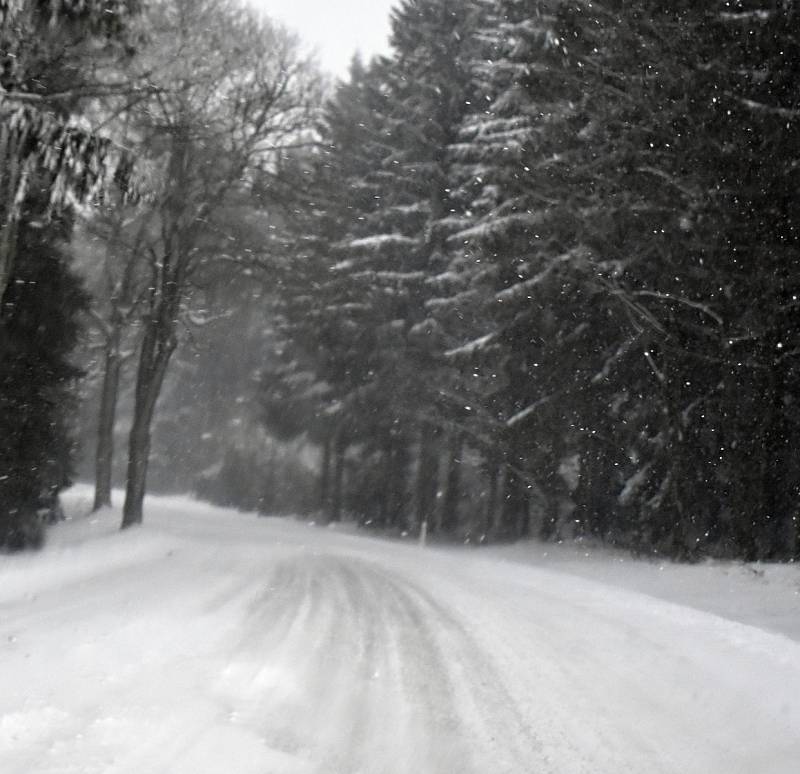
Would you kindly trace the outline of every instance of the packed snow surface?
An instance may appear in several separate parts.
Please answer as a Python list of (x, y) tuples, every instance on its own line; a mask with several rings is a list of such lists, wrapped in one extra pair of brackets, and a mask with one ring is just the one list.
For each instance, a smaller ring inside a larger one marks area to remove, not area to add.
[(376, 539), (288, 519), (257, 518), (174, 497), (148, 500), (145, 526), (119, 534), (115, 510), (87, 516), (87, 490), (70, 492), (71, 520), (53, 529), (47, 549), (35, 555), (0, 558), (0, 771), (4, 774), (356, 774), (581, 774), (658, 774), (795, 774), (800, 768), (800, 577), (798, 569), (711, 564), (688, 568), (627, 560), (621, 555), (531, 544), (502, 549), (438, 549)]

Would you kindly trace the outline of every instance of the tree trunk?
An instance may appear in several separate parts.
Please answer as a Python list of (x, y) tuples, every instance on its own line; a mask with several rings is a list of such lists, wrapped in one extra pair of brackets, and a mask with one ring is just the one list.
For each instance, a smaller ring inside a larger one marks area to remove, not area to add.
[(14, 269), (18, 228), (18, 214), (15, 210), (20, 180), (20, 163), (18, 158), (19, 140), (15, 140), (7, 126), (0, 126), (0, 163), (3, 167), (0, 173), (0, 220), (0, 317), (2, 317), (3, 309), (2, 301)]
[(0, 224), (0, 318), (2, 318), (3, 308), (3, 298), (14, 269), (16, 250), (17, 233), (18, 227), (16, 222), (12, 221), (4, 224)]
[[(389, 432), (384, 439), (381, 451), (380, 466), (380, 476), (377, 484), (378, 490), (374, 493), (377, 497), (377, 513), (369, 513), (368, 518), (372, 519), (377, 526), (382, 527), (388, 526), (394, 482), (393, 440)], [(371, 493), (370, 502), (374, 501)]]
[(95, 511), (111, 505), (112, 473), (114, 446), (114, 432), (119, 385), (122, 364), (119, 351), (120, 333), (116, 328), (106, 346), (102, 391), (98, 423), (95, 459), (95, 495), (93, 509)]
[(498, 461), (493, 453), (486, 461), (486, 473), (488, 481), (488, 487), (484, 514), (483, 535), (484, 540), (489, 536), (493, 535), (495, 528), (497, 517), (497, 510), (500, 470)]
[(548, 487), (544, 494), (545, 503), (543, 517), (540, 525), (538, 537), (543, 541), (550, 541), (560, 539), (559, 531), (560, 529), (560, 512), (561, 502), (558, 494), (552, 487)]
[(407, 491), (407, 481), (408, 451), (405, 440), (401, 438), (395, 438), (392, 445), (390, 486), (387, 492), (387, 526), (404, 528), (408, 526), (409, 516), (406, 509)]
[(274, 447), (270, 447), (269, 454), (267, 458), (264, 477), (261, 483), (261, 492), (259, 498), (259, 505), (258, 509), (261, 514), (271, 514), (275, 509), (277, 500), (276, 483), (276, 475), (277, 455)]
[(785, 461), (788, 447), (786, 429), (782, 419), (785, 384), (783, 371), (780, 365), (774, 364), (768, 372), (768, 388), (765, 395), (766, 413), (761, 465), (762, 490), (761, 497), (761, 515), (756, 541), (759, 560), (787, 560), (791, 555), (787, 545), (793, 526), (788, 505), (783, 494), (786, 488), (785, 475)]
[(610, 493), (611, 483), (603, 473), (603, 463), (608, 455), (613, 455), (615, 451), (603, 449), (595, 436), (588, 436), (581, 451), (578, 484), (573, 495), (575, 506), (575, 515), (581, 534), (587, 534), (604, 540), (608, 537), (610, 515), (614, 507), (615, 499)]
[(498, 538), (509, 540), (515, 540), (528, 534), (530, 526), (529, 508), (530, 504), (530, 494), (525, 482), (514, 469), (506, 468), (503, 504), (502, 503), (500, 523), (498, 530)]
[(452, 533), (456, 531), (459, 524), (459, 509), (461, 474), (463, 443), (463, 435), (457, 431), (453, 431), (450, 435), (448, 447), (445, 459), (445, 471), (443, 493), (440, 503), (440, 515), (439, 522), (443, 531)]
[(415, 506), (414, 504), (416, 526), (420, 528), (423, 523), (427, 523), (429, 530), (433, 528), (435, 513), (437, 482), (437, 457), (436, 453), (437, 439), (437, 432), (427, 424), (422, 424), (420, 428), (420, 436), (415, 489)]
[(161, 390), (169, 361), (176, 346), (175, 328), (180, 311), (182, 296), (186, 288), (187, 276), (191, 253), (188, 228), (185, 223), (187, 212), (185, 197), (188, 140), (183, 125), (173, 136), (173, 145), (168, 168), (169, 192), (164, 204), (162, 232), (163, 248), (160, 259), (151, 261), (152, 282), (148, 316), (144, 320), (144, 330), (137, 373), (133, 422), (130, 434), (126, 490), (122, 525), (122, 529), (141, 523), (151, 440), (151, 426), (157, 400)]
[(171, 325), (159, 316), (148, 321), (143, 339), (136, 384), (133, 424), (130, 432), (125, 503), (123, 509), (122, 529), (141, 523), (143, 516), (143, 505), (151, 439), (151, 426), (156, 403), (161, 390), (168, 363), (175, 346)]
[(333, 443), (333, 474), (332, 478), (329, 517), (329, 521), (334, 522), (341, 521), (342, 511), (343, 478), (344, 472), (344, 460), (346, 445), (338, 432)]
[(332, 446), (332, 439), (330, 434), (326, 434), (323, 443), (320, 475), (319, 490), (319, 511), (324, 515), (328, 512), (330, 489)]

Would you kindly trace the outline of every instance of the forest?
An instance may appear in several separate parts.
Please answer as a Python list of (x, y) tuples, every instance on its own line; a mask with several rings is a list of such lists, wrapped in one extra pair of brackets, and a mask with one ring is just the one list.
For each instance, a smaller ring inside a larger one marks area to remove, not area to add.
[(216, 502), (266, 512), (303, 512), (405, 535), (428, 534), (465, 542), (594, 539), (641, 554), (691, 561), (709, 557), (789, 561), (800, 559), (800, 231), (800, 11), (792, 0), (591, 0), (400, 0), (392, 14), (390, 54), (353, 62), (347, 79), (332, 83), (302, 51), (298, 37), (235, 0), (0, 0), (0, 545), (13, 549), (41, 544), (47, 523), (59, 518), (58, 494), (74, 480), (80, 445), (90, 446), (98, 509), (109, 503), (113, 482), (125, 482), (124, 528), (142, 522), (148, 480), (180, 467), (182, 486)]

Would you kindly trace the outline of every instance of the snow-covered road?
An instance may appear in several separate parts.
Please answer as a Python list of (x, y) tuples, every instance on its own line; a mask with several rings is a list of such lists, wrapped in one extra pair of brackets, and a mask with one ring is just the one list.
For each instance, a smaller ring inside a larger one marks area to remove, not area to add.
[(61, 525), (43, 554), (0, 559), (0, 771), (4, 774), (278, 774), (286, 773), (443, 774), (559, 773), (794, 774), (800, 762), (800, 643), (782, 635), (568, 573), (485, 557), (481, 552), (426, 550), (279, 519), (257, 519), (174, 498), (151, 501), (145, 528), (116, 534), (116, 514)]

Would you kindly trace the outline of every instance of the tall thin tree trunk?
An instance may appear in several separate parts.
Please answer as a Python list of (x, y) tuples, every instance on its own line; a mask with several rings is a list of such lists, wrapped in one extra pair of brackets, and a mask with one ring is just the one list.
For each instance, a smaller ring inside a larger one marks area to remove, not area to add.
[(329, 521), (334, 522), (341, 521), (342, 511), (343, 480), (344, 474), (344, 458), (346, 449), (346, 445), (338, 432), (337, 432), (333, 445), (333, 471), (330, 502)]
[[(559, 540), (561, 502), (558, 494), (550, 485), (544, 492), (545, 503), (543, 517), (539, 529), (538, 538), (543, 541)], [(528, 523), (528, 532), (531, 526)]]
[(130, 432), (126, 490), (122, 525), (122, 529), (141, 523), (143, 518), (143, 504), (146, 488), (146, 481), (151, 439), (151, 426), (156, 403), (161, 390), (168, 363), (175, 346), (172, 336), (172, 330), (157, 317), (148, 321), (143, 339), (136, 386), (133, 424)]
[(171, 186), (163, 208), (164, 223), (162, 227), (163, 250), (160, 259), (151, 261), (152, 280), (149, 313), (145, 321), (137, 375), (133, 423), (130, 431), (126, 491), (122, 524), (123, 529), (142, 522), (151, 439), (151, 426), (157, 400), (160, 394), (169, 361), (176, 346), (175, 326), (179, 315), (182, 295), (185, 291), (190, 255), (182, 222), (186, 212), (185, 205), (186, 163), (188, 143), (185, 134), (185, 127), (181, 127), (173, 137), (173, 147), (169, 162), (168, 177)]
[(111, 497), (114, 442), (114, 432), (121, 368), (121, 361), (119, 349), (120, 331), (115, 329), (106, 347), (102, 390), (97, 433), (97, 442), (95, 454), (95, 494), (93, 511), (111, 505)]
[(3, 306), (2, 301), (14, 269), (16, 254), (16, 247), (18, 228), (16, 221), (12, 221), (4, 224), (0, 224), (0, 319), (2, 316)]
[(262, 514), (268, 514), (274, 511), (276, 500), (276, 474), (277, 456), (275, 448), (271, 446), (266, 463), (265, 475), (261, 485), (261, 494), (259, 498), (259, 512)]
[(442, 530), (453, 533), (459, 525), (459, 508), (461, 477), (461, 468), (462, 462), (461, 457), (463, 449), (463, 436), (461, 432), (455, 430), (451, 432), (445, 459), (445, 474), (443, 484), (443, 495), (440, 501), (441, 514), (439, 520)]
[(768, 389), (765, 397), (766, 413), (761, 465), (762, 490), (761, 501), (762, 514), (759, 533), (757, 537), (758, 549), (758, 559), (763, 560), (788, 559), (791, 555), (787, 544), (791, 530), (790, 522), (793, 514), (789, 513), (784, 493), (786, 489), (785, 472), (785, 460), (788, 446), (786, 436), (786, 429), (780, 419), (784, 409), (785, 380), (781, 366), (775, 365), (768, 371)]
[(488, 487), (484, 515), (483, 535), (485, 539), (494, 534), (497, 516), (497, 510), (500, 470), (497, 458), (494, 453), (490, 453), (489, 457), (486, 462), (486, 472)]
[(391, 434), (387, 432), (381, 449), (379, 491), (377, 493), (377, 514), (373, 513), (368, 514), (368, 518), (373, 519), (378, 526), (383, 527), (388, 526), (394, 483), (394, 446)]
[(320, 475), (319, 490), (319, 509), (322, 514), (327, 514), (328, 510), (328, 502), (330, 494), (331, 463), (332, 451), (332, 438), (329, 432), (325, 437), (323, 443)]
[(1, 126), (0, 131), (0, 187), (0, 318), (3, 310), (2, 300), (14, 270), (18, 229), (18, 215), (15, 204), (19, 192), (20, 176), (19, 148), (24, 138), (15, 138), (7, 126)]
[(415, 502), (414, 506), (416, 526), (420, 528), (423, 523), (427, 523), (429, 530), (433, 528), (435, 513), (437, 482), (437, 457), (436, 453), (437, 439), (437, 433), (432, 427), (423, 423), (420, 428), (420, 435), (415, 486)]
[(515, 540), (527, 534), (530, 526), (529, 512), (529, 491), (525, 483), (516, 470), (506, 467), (505, 477), (504, 496), (501, 511), (501, 523), (498, 533), (501, 538)]
[(387, 526), (406, 528), (410, 517), (406, 509), (407, 493), (407, 472), (409, 456), (405, 438), (395, 438), (392, 445), (390, 486), (387, 492), (388, 510)]

